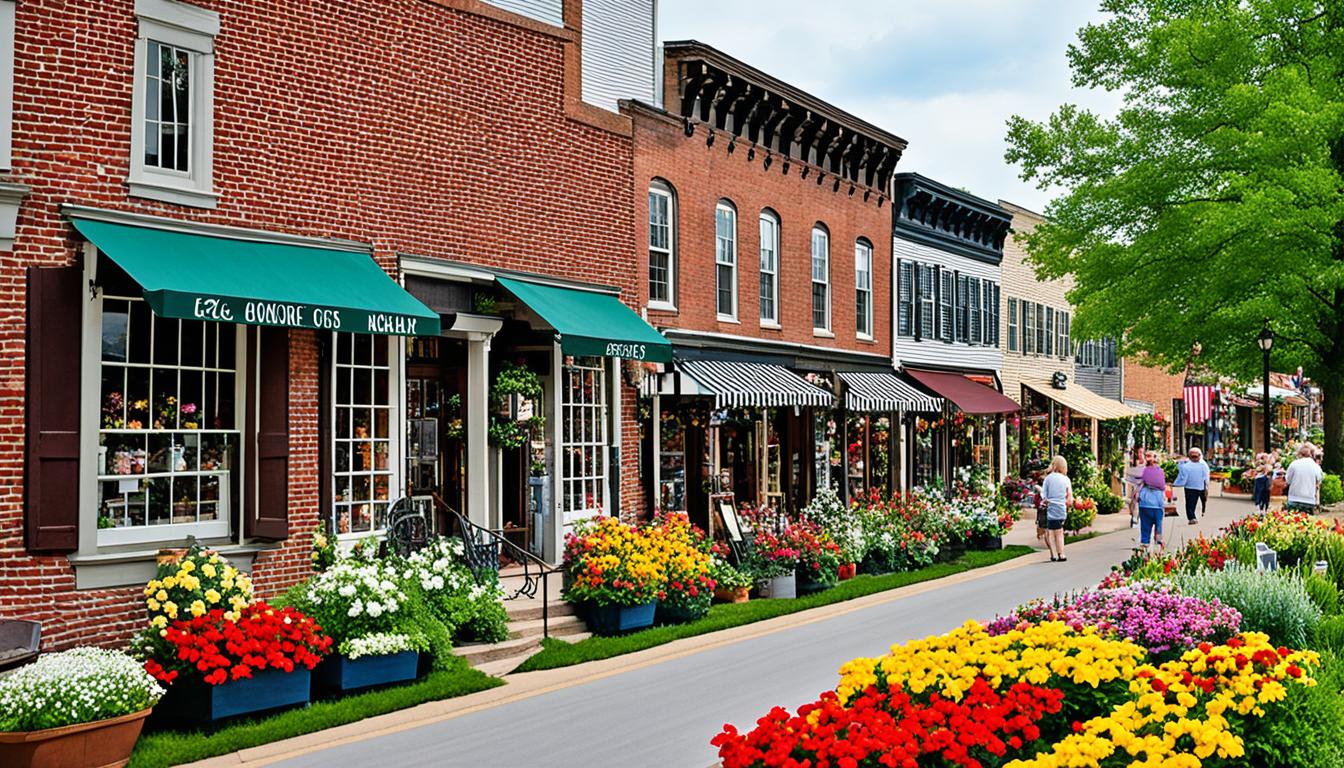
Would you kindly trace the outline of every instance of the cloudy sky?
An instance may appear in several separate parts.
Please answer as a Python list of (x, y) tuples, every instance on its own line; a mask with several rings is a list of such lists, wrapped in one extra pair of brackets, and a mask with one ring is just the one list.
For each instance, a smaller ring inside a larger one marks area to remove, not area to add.
[(1072, 89), (1065, 51), (1081, 26), (1101, 19), (1095, 0), (688, 0), (659, 0), (659, 34), (663, 40), (698, 39), (905, 138), (910, 145), (897, 170), (916, 171), (992, 200), (1003, 199), (1040, 211), (1052, 194), (1020, 180), (1017, 169), (1003, 161), (1005, 122), (1013, 114), (1044, 120), (1059, 104), (1071, 101), (1110, 114), (1119, 100), (1112, 95)]

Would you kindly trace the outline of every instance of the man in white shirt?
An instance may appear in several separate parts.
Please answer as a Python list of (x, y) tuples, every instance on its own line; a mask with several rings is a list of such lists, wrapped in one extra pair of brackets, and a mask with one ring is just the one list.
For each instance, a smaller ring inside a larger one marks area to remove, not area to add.
[(1297, 458), (1289, 465), (1286, 476), (1287, 488), (1287, 502), (1284, 508), (1289, 511), (1303, 511), (1314, 514), (1319, 503), (1319, 488), (1323, 478), (1323, 471), (1314, 458), (1315, 447), (1309, 443), (1304, 443), (1297, 451)]

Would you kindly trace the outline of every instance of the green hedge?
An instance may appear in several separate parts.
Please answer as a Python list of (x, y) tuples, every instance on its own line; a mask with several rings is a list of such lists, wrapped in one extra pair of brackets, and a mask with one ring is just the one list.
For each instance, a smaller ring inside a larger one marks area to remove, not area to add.
[(1320, 487), (1320, 503), (1324, 505), (1336, 504), (1344, 500), (1344, 484), (1342, 484), (1340, 476), (1335, 474), (1325, 474)]

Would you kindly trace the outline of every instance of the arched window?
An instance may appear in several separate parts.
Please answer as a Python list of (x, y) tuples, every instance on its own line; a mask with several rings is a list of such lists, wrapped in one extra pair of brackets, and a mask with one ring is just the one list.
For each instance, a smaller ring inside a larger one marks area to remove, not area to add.
[(813, 227), (811, 235), (812, 314), (814, 331), (829, 332), (831, 327), (831, 302), (829, 276), (829, 234), (823, 225), (819, 224)]
[(864, 238), (859, 238), (855, 245), (856, 328), (857, 337), (868, 339), (873, 338), (873, 309), (872, 268), (873, 248), (870, 242)]
[(673, 187), (661, 180), (653, 180), (648, 189), (648, 227), (649, 305), (654, 308), (675, 309), (676, 299), (676, 201)]
[(715, 213), (716, 257), (716, 308), (719, 319), (736, 321), (737, 317), (737, 229), (736, 210), (732, 203), (722, 199), (716, 206)]
[(778, 216), (772, 210), (766, 209), (761, 212), (759, 221), (760, 245), (759, 281), (760, 285), (760, 321), (762, 325), (778, 325), (780, 321), (778, 301), (779, 297), (779, 266), (780, 224)]

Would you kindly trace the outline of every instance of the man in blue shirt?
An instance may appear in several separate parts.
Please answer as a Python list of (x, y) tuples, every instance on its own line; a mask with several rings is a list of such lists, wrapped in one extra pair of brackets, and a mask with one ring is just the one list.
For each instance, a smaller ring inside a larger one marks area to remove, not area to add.
[(1184, 488), (1185, 506), (1189, 525), (1197, 524), (1196, 510), (1203, 497), (1209, 481), (1210, 472), (1208, 464), (1202, 460), (1202, 451), (1198, 448), (1191, 448), (1188, 455), (1188, 461), (1182, 462), (1178, 468), (1178, 474), (1173, 485)]

